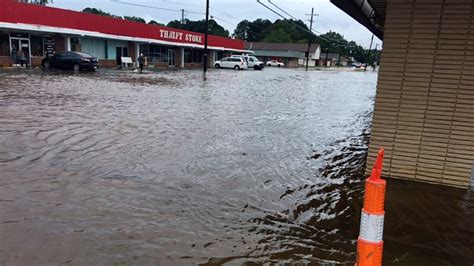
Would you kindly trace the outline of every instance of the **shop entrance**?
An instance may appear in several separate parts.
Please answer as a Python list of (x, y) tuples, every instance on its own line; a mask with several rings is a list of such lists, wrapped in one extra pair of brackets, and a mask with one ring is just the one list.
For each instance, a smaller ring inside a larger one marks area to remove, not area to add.
[(121, 57), (129, 57), (128, 48), (129, 47), (116, 47), (116, 61), (117, 65), (122, 65), (122, 62)]
[[(21, 64), (21, 60), (23, 59), (29, 66), (30, 64), (31, 57), (30, 46), (30, 38), (10, 37), (10, 44), (12, 63), (15, 64)], [(19, 53), (19, 50), (21, 50), (23, 54)]]
[(168, 49), (168, 63), (169, 67), (175, 67), (176, 65), (175, 60), (176, 54), (175, 50), (171, 49)]

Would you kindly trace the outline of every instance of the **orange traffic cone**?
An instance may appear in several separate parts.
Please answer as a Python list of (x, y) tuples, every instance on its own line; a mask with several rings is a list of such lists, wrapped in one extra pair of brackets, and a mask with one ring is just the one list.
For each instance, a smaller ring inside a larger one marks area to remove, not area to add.
[(357, 253), (356, 266), (378, 266), (382, 264), (383, 242), (384, 208), (386, 181), (380, 178), (382, 170), (382, 166), (384, 153), (384, 149), (380, 149), (373, 169), (370, 177), (366, 181), (365, 187), (364, 204), (362, 211), (360, 230), (357, 246)]

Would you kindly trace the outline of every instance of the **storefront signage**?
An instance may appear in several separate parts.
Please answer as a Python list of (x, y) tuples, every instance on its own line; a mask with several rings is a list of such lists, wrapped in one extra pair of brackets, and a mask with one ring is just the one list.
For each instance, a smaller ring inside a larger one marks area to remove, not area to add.
[(44, 50), (45, 56), (53, 56), (55, 52), (55, 39), (51, 37), (45, 37), (43, 38), (44, 42)]
[(178, 41), (190, 42), (197, 43), (201, 43), (202, 39), (202, 36), (194, 34), (179, 32), (168, 30), (160, 29), (160, 36), (161, 38), (170, 39)]
[(10, 37), (19, 38), (29, 38), (29, 34), (21, 33), (10, 33)]

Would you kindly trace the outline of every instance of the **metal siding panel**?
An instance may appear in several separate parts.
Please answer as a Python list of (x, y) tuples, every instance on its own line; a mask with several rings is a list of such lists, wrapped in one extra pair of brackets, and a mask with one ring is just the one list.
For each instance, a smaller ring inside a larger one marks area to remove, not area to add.
[(452, 0), (422, 1), (407, 0), (403, 3), (399, 1), (390, 1), (387, 10), (384, 46), (375, 107), (372, 136), (370, 142), (367, 169), (371, 169), (377, 148), (386, 146), (386, 159), (384, 173), (396, 178), (410, 179), (445, 185), (466, 187), (469, 182), (474, 158), (474, 72), (474, 51), (473, 33), (474, 21), (472, 11), (474, 7), (472, 1)]

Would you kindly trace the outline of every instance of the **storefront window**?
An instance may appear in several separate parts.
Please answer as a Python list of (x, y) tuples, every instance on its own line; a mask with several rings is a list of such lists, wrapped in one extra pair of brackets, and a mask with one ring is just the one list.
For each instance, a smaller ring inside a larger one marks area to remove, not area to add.
[(217, 56), (216, 60), (219, 60), (225, 57), (225, 52), (221, 51), (220, 51), (216, 53), (216, 58)]
[(193, 49), (185, 49), (184, 54), (184, 62), (187, 63), (203, 63), (203, 50)]
[(146, 58), (147, 56), (147, 60), (148, 64), (165, 63), (169, 62), (168, 61), (168, 47), (159, 45), (150, 45), (146, 44), (144, 45), (140, 45), (140, 53), (143, 53)]
[(31, 35), (30, 37), (31, 49), (31, 54), (32, 56), (41, 57), (44, 55), (43, 50), (43, 37), (41, 36), (35, 36)]
[(106, 58), (105, 49), (105, 40), (92, 38), (81, 38), (80, 41), (81, 52), (83, 52), (93, 56), (99, 59), (104, 59)]
[(55, 43), (55, 38), (51, 37), (43, 37), (43, 44), (44, 56), (49, 55), (47, 56), (52, 56), (54, 55), (56, 50)]
[(80, 38), (73, 37), (71, 39), (70, 37), (71, 51), (78, 51), (80, 50), (79, 39)]
[(0, 56), (8, 56), (10, 55), (9, 40), (9, 35), (7, 34), (0, 34)]
[(192, 49), (185, 49), (184, 52), (184, 62), (187, 63), (191, 63), (192, 61)]

